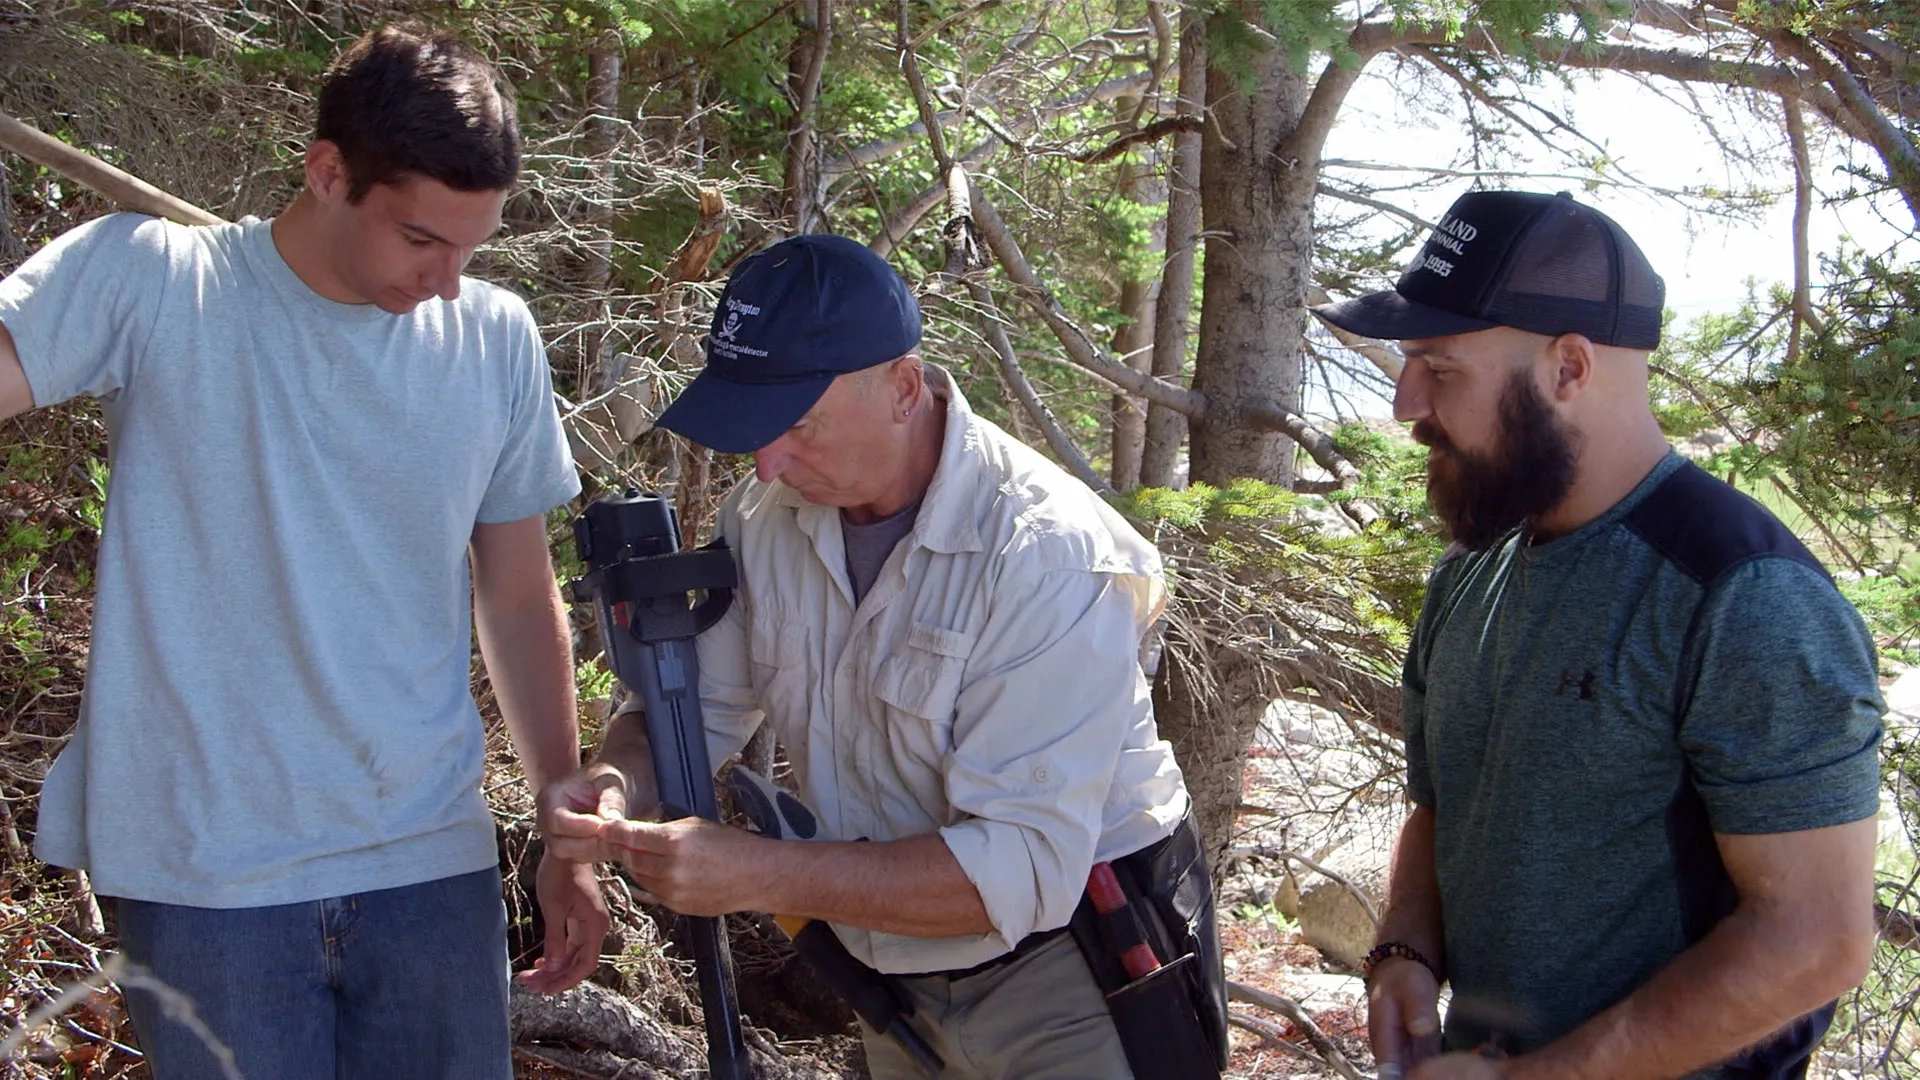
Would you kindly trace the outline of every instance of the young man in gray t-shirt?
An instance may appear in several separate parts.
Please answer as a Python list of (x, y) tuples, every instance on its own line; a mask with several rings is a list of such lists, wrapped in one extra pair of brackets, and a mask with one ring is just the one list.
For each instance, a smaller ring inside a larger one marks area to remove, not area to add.
[[(520, 162), (512, 96), (490, 63), (453, 39), (390, 27), (356, 41), (326, 75), (302, 193), (277, 219), (198, 229), (122, 213), (64, 234), (0, 284), (0, 418), (86, 394), (104, 402), (114, 471), (98, 558), (96, 614), (82, 719), (43, 787), (35, 851), (49, 863), (88, 870), (100, 895), (114, 897), (122, 948), (182, 992), (247, 1077), (509, 1077), (505, 929), (493, 825), (480, 789), (484, 733), (467, 685), (473, 625), (519, 756), (536, 791), (578, 766), (569, 638), (546, 547), (545, 513), (579, 493), (558, 421), (540, 335), (525, 302), (460, 273), (495, 230)], [(538, 871), (547, 952), (526, 981), (541, 991), (570, 987), (593, 969), (608, 921), (591, 868), (549, 859)], [(220, 1075), (211, 1051), (142, 991), (128, 1005), (157, 1078)]]
[[(1435, 571), (1404, 669), (1408, 789), (1414, 808), (1396, 850), (1387, 911), (1369, 964), (1370, 1030), (1383, 1080), (1769, 1078), (1803, 1077), (1839, 996), (1862, 978), (1874, 945), (1873, 872), (1882, 704), (1871, 636), (1816, 560), (1765, 508), (1673, 453), (1648, 407), (1649, 354), (1660, 338), (1663, 286), (1631, 238), (1613, 221), (1564, 195), (1476, 191), (1457, 200), (1393, 290), (1316, 310), (1336, 327), (1404, 342), (1395, 413), (1429, 449), (1428, 496), (1457, 543)], [(1435, 1007), (1441, 981), (1453, 991), (1444, 1028)]]

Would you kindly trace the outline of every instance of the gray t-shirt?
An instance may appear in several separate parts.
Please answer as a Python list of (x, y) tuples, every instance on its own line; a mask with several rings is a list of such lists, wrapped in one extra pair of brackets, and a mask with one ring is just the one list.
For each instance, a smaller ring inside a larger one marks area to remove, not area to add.
[(884, 519), (864, 524), (855, 524), (847, 520), (843, 510), (841, 517), (842, 534), (850, 583), (857, 605), (876, 581), (895, 547), (913, 529), (921, 504), (917, 501), (905, 509)]
[[(1519, 532), (1486, 551), (1445, 560), (1435, 573), (1404, 673), (1411, 798), (1436, 810), (1436, 859), (1453, 1001), (1445, 1028), (1449, 1047), (1469, 1050), (1489, 1040), (1516, 1054), (1558, 1038), (1635, 990), (1732, 911), (1737, 899), (1712, 836), (1798, 831), (1851, 822), (1877, 813), (1881, 712), (1873, 643), (1861, 620), (1806, 549), (1760, 505), (1671, 453), (1624, 501), (1570, 536), (1531, 546)], [(1826, 1011), (1804, 1019), (1752, 1055), (1749, 1066), (1803, 1059), (1828, 1023)], [(1709, 1076), (1786, 1075), (1722, 1070)]]
[(104, 402), (113, 470), (99, 554), (92, 645), (81, 722), (44, 784), (35, 850), (47, 862), (90, 870), (101, 894), (216, 908), (270, 905), (410, 884), (483, 869), (496, 861), (492, 824), (480, 790), (484, 733), (468, 688), (471, 630), (467, 545), (474, 526), (539, 516), (579, 491), (555, 411), (542, 342), (526, 304), (505, 290), (467, 279), (456, 302), (431, 299), (406, 316), (326, 300), (307, 288), (279, 256), (266, 221), (197, 229), (121, 213), (67, 232), (0, 284), (0, 319), (13, 336), (37, 405), (89, 394)]

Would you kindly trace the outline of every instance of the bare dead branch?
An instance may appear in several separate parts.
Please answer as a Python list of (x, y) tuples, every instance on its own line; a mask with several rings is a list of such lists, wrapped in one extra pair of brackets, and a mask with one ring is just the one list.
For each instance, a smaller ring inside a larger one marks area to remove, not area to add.
[(1297, 1002), (1289, 998), (1232, 981), (1228, 985), (1229, 1000), (1260, 1007), (1283, 1016), (1301, 1030), (1326, 1062), (1346, 1080), (1367, 1080), (1345, 1056), (1338, 1046), (1313, 1020)]
[[(1666, 188), (1625, 180), (1615, 180), (1601, 175), (1535, 171), (1524, 169), (1468, 169), (1339, 158), (1321, 161), (1321, 167), (1376, 171), (1421, 173), (1429, 176), (1460, 179), (1496, 179), (1507, 180), (1517, 178), (1564, 181), (1596, 186), (1636, 190), (1679, 200), (1704, 198), (1701, 192)], [(1754, 204), (1762, 204), (1771, 199), (1773, 194), (1766, 192), (1748, 192), (1738, 196)], [(1725, 200), (1732, 196), (1721, 195), (1715, 197)]]
[(1112, 489), (1090, 464), (1044, 400), (1040, 397), (1022, 368), (1007, 333), (1006, 326), (989, 290), (978, 279), (979, 248), (971, 221), (971, 188), (964, 168), (956, 165), (948, 169), (946, 191), (950, 217), (945, 233), (948, 246), (947, 273), (963, 281), (982, 318), (988, 340), (1000, 364), (1002, 378), (1040, 430), (1058, 460), (1079, 480), (1098, 493), (1111, 493)]
[[(1165, 225), (1165, 259), (1155, 304), (1153, 348), (1150, 374), (1171, 385), (1179, 385), (1184, 372), (1192, 317), (1196, 261), (1202, 227), (1201, 186), (1202, 130), (1182, 131), (1174, 136)], [(1141, 483), (1150, 486), (1170, 486), (1174, 483), (1179, 449), (1187, 434), (1186, 417), (1177, 410), (1149, 403), (1146, 439), (1141, 462)], [(1200, 12), (1187, 10), (1180, 28), (1177, 115), (1201, 123), (1203, 118), (1207, 60), (1205, 18)]]
[(909, 34), (910, 0), (900, 0), (898, 7), (897, 40), (900, 66), (909, 86), (921, 118), (920, 122), (940, 176), (948, 176), (953, 163), (947, 151), (943, 132), (919, 68), (918, 57)]
[[(1150, 80), (1150, 72), (1144, 71), (1109, 80), (1090, 88), (1041, 104), (1021, 119), (1020, 128), (1031, 130), (1089, 105), (1102, 104), (1140, 92)], [(908, 149), (924, 136), (927, 126), (926, 121), (916, 121), (895, 137), (873, 140), (825, 163), (822, 167), (822, 176), (829, 183), (857, 169), (875, 164)], [(956, 125), (961, 119), (960, 110), (944, 110), (935, 114), (941, 127)]]
[(1266, 1045), (1299, 1058), (1321, 1068), (1330, 1067), (1326, 1061), (1311, 1051), (1287, 1039), (1279, 1027), (1267, 1021), (1238, 1010), (1229, 1010), (1228, 1023), (1259, 1036)]
[(8, 115), (0, 114), (0, 146), (71, 179), (134, 211), (168, 219), (187, 225), (213, 225), (226, 223), (224, 219), (173, 195)]
[(1004, 0), (978, 0), (978, 2), (954, 12), (936, 22), (915, 36), (909, 44), (909, 48), (917, 48), (949, 27), (955, 25), (993, 8), (1001, 6)]
[[(1021, 295), (1048, 322), (1074, 362), (1100, 376), (1121, 389), (1194, 415), (1204, 410), (1204, 397), (1192, 391), (1165, 383), (1118, 360), (1101, 350), (1081, 328), (1074, 324), (1044, 286), (995, 209), (975, 188), (971, 193), (970, 228), (986, 240)], [(942, 175), (952, 178), (954, 168), (935, 119), (932, 103), (913, 50), (909, 46), (907, 0), (901, 0), (897, 36), (902, 70), (928, 133), (930, 148)]]
[(1096, 492), (1109, 494), (1113, 489), (1089, 463), (1050, 408), (1040, 397), (1020, 365), (1007, 334), (1005, 321), (994, 302), (990, 291), (973, 276), (966, 278), (967, 291), (981, 314), (991, 346), (999, 362), (1002, 377), (1040, 431), (1056, 458), (1078, 479)]
[[(1343, 345), (1365, 357), (1389, 379), (1397, 382), (1404, 366), (1404, 360), (1396, 345), (1357, 335), (1322, 320), (1331, 335)], [(1310, 287), (1306, 299), (1311, 307), (1331, 302), (1331, 297), (1317, 285)]]
[(1173, 26), (1166, 13), (1167, 0), (1148, 0), (1147, 11), (1150, 26), (1155, 38), (1155, 54), (1150, 69), (1150, 82), (1139, 98), (1127, 122), (1131, 126), (1137, 126), (1145, 112), (1153, 103), (1166, 79), (1178, 62)]
[(1893, 182), (1920, 226), (1920, 155), (1909, 138), (1889, 120), (1878, 104), (1853, 75), (1822, 52), (1819, 46), (1795, 35), (1783, 33), (1772, 38), (1777, 49), (1801, 62), (1827, 82), (1837, 93), (1846, 110), (1866, 131), (1865, 139), (1879, 152)]
[(713, 183), (701, 186), (698, 197), (699, 216), (696, 224), (676, 251), (666, 268), (663, 287), (685, 282), (705, 280), (711, 260), (732, 218), (731, 210), (723, 189)]
[(1206, 403), (1204, 395), (1133, 369), (1095, 344), (1087, 333), (1072, 321), (1043, 284), (996, 210), (976, 189), (973, 194), (973, 224), (1017, 288), (1018, 295), (1039, 313), (1065, 347), (1070, 360), (1120, 389), (1194, 418), (1204, 415)]
[(1875, 918), (1881, 940), (1897, 948), (1920, 950), (1920, 918), (1882, 903), (1875, 903)]
[[(945, 199), (947, 189), (944, 182), (937, 182), (928, 186), (906, 205), (900, 208), (887, 218), (880, 231), (868, 246), (883, 258), (889, 257), (895, 248), (908, 236), (921, 220)], [(989, 137), (956, 160), (956, 164), (972, 168), (994, 157), (1003, 146), (999, 138)]]
[(1331, 186), (1320, 181), (1316, 186), (1316, 194), (1377, 210), (1399, 218), (1417, 227), (1429, 230), (1436, 228), (1434, 224), (1403, 208), (1359, 193)]
[(1879, 59), (1897, 74), (1914, 65), (1914, 59), (1909, 51), (1888, 40), (1882, 35), (1858, 29), (1844, 31), (1843, 36), (1871, 55)]
[(1812, 307), (1810, 296), (1809, 226), (1812, 208), (1812, 186), (1810, 160), (1805, 129), (1798, 101), (1782, 99), (1786, 128), (1792, 152), (1795, 176), (1795, 201), (1793, 223), (1793, 251), (1794, 279), (1792, 305), (1793, 315), (1787, 352), (1788, 364), (1794, 364), (1799, 360), (1803, 327), (1810, 327), (1817, 333), (1823, 332), (1821, 322)]
[[(1560, 67), (1590, 70), (1614, 70), (1658, 75), (1677, 81), (1746, 88), (1799, 98), (1853, 138), (1873, 142), (1869, 126), (1844, 105), (1835, 89), (1824, 85), (1816, 73), (1787, 65), (1745, 60), (1730, 60), (1693, 51), (1667, 50), (1590, 39), (1584, 40), (1539, 36), (1527, 42), (1533, 57)], [(1435, 24), (1408, 24), (1397, 29), (1388, 21), (1357, 26), (1348, 41), (1361, 58), (1353, 76), (1378, 52), (1415, 45), (1436, 46), (1499, 54), (1500, 50), (1484, 30), (1476, 27), (1455, 38), (1447, 26)], [(1335, 114), (1346, 89), (1329, 90), (1329, 106)], [(1326, 131), (1317, 129), (1310, 134), (1324, 142)], [(1297, 132), (1290, 144), (1309, 136)]]
[(818, 93), (832, 39), (834, 4), (829, 0), (803, 0), (797, 11), (811, 32), (793, 94), (794, 113), (789, 128), (785, 173), (786, 218), (796, 233), (802, 234), (814, 231), (819, 222), (819, 206), (822, 183), (818, 168), (819, 142), (815, 126)]
[(1202, 121), (1196, 116), (1178, 115), (1157, 120), (1128, 132), (1101, 148), (1074, 155), (1074, 160), (1087, 164), (1100, 164), (1115, 159), (1134, 146), (1155, 141), (1167, 135), (1186, 131), (1197, 132), (1202, 129)]

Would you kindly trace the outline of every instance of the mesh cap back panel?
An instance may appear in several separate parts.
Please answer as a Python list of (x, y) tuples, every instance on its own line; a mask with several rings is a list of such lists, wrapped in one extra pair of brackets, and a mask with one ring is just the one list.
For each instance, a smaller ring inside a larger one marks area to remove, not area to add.
[[(1506, 283), (1508, 289), (1537, 295), (1605, 304), (1610, 296), (1616, 248), (1602, 226), (1590, 216), (1551, 211), (1533, 226), (1522, 249), (1510, 263)], [(1607, 252), (1606, 260), (1595, 258), (1596, 252)]]
[(1543, 334), (1579, 333), (1599, 343), (1651, 349), (1659, 337), (1664, 287), (1635, 245), (1614, 222), (1595, 211), (1568, 203), (1544, 213), (1511, 259), (1503, 285), (1489, 306), (1489, 316), (1505, 324)]

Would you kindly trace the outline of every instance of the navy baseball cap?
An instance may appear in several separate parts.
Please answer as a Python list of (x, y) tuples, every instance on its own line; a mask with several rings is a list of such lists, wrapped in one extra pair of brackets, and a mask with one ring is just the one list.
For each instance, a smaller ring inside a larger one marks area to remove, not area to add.
[(1650, 350), (1659, 344), (1665, 285), (1634, 242), (1617, 223), (1599, 211), (1574, 201), (1568, 194), (1476, 190), (1460, 197), (1447, 211), (1393, 289), (1311, 309), (1326, 322), (1354, 333), (1393, 341), (1440, 337), (1506, 326), (1552, 336), (1578, 332), (1598, 344)]
[(749, 453), (768, 445), (805, 416), (838, 375), (880, 365), (913, 351), (922, 338), (920, 310), (906, 283), (884, 259), (856, 241), (830, 234), (810, 234), (787, 239), (747, 258), (735, 269), (716, 307), (707, 343), (705, 368), (657, 419), (656, 424), (700, 444), (725, 453)]

